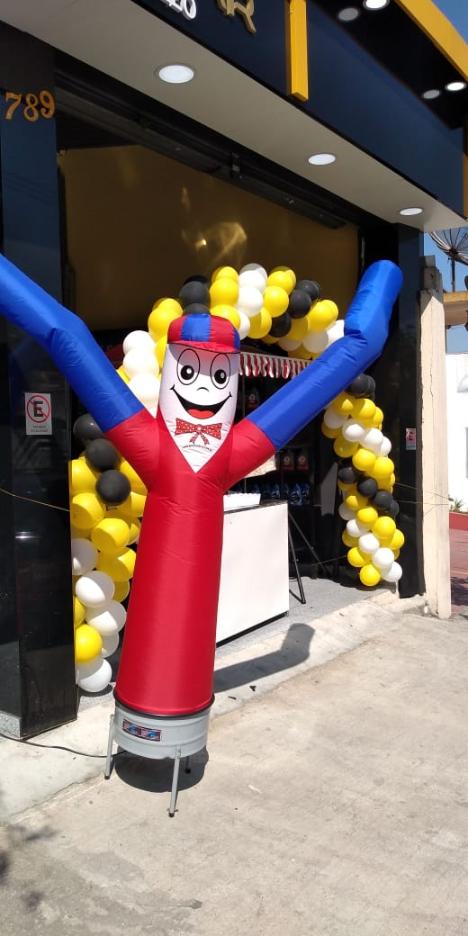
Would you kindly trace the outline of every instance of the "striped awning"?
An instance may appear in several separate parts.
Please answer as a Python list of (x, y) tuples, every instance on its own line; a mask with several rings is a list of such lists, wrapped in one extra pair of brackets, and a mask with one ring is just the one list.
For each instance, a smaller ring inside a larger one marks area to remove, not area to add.
[(240, 373), (246, 377), (264, 377), (288, 379), (297, 375), (308, 366), (311, 362), (306, 360), (246, 351), (241, 351), (240, 360)]

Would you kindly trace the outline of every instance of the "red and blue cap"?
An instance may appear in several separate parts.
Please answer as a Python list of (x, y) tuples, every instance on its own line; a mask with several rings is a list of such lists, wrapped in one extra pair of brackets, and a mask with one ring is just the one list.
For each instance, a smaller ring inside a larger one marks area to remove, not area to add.
[(190, 314), (177, 318), (171, 322), (168, 332), (168, 344), (180, 344), (189, 345), (210, 351), (231, 354), (240, 352), (240, 336), (230, 321), (207, 313)]

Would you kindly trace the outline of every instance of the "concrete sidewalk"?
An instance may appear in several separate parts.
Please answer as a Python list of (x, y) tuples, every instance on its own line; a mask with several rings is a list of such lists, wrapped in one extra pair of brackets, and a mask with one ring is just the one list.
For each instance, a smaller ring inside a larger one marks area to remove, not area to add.
[(468, 936), (468, 802), (467, 787), (468, 627), (461, 617), (446, 623), (405, 610), (373, 605), (374, 618), (386, 621), (353, 649), (289, 679), (247, 704), (217, 717), (211, 727), (208, 756), (197, 757), (192, 775), (182, 777), (178, 814), (172, 821), (167, 818), (170, 767), (121, 755), (108, 784), (98, 776), (17, 817), (4, 829), (0, 874), (2, 934), (133, 936), (330, 936)]

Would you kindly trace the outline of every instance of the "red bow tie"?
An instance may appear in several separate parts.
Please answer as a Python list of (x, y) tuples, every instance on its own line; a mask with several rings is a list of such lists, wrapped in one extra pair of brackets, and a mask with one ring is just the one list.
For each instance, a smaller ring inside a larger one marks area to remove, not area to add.
[(211, 425), (205, 425), (194, 424), (176, 417), (176, 426), (175, 435), (178, 435), (188, 433), (193, 433), (190, 443), (195, 443), (200, 436), (205, 446), (209, 444), (208, 435), (221, 440), (221, 435), (222, 423)]

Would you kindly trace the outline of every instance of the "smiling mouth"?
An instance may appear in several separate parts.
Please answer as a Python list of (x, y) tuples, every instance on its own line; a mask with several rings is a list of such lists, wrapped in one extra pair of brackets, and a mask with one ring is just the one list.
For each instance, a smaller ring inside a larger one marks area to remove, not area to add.
[(172, 389), (183, 407), (188, 414), (194, 418), (202, 420), (211, 418), (217, 414), (225, 404), (231, 396), (230, 392), (227, 397), (219, 403), (208, 406), (201, 404), (197, 404), (184, 398), (176, 391), (174, 385)]

